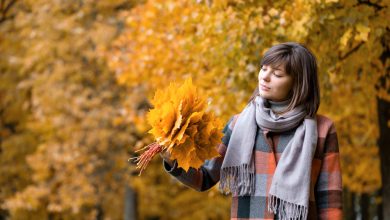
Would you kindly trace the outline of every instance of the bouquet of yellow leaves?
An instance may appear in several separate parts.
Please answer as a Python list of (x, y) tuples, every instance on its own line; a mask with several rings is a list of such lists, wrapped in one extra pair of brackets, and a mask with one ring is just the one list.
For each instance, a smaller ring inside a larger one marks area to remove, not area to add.
[(200, 94), (192, 83), (191, 77), (180, 86), (172, 82), (167, 89), (161, 90), (157, 90), (152, 101), (153, 108), (147, 114), (147, 121), (152, 127), (149, 131), (154, 137), (156, 141), (140, 150), (146, 150), (140, 156), (136, 158), (137, 166), (141, 174), (153, 157), (157, 154), (163, 151), (168, 151), (172, 160), (176, 160), (178, 166), (187, 171), (191, 167), (198, 169), (206, 160), (219, 156), (217, 146), (220, 142), (222, 137), (221, 124), (214, 114), (206, 111), (207, 105), (206, 98)]

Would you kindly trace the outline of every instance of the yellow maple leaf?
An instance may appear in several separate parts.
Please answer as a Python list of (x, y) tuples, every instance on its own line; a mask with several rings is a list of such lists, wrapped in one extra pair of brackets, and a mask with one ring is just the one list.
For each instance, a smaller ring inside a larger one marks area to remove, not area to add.
[(207, 106), (206, 97), (203, 96), (192, 83), (192, 79), (190, 78), (180, 86), (175, 83), (171, 83), (165, 90), (157, 90), (152, 101), (154, 108), (149, 111), (147, 115), (147, 121), (152, 127), (149, 131), (157, 141), (143, 149), (147, 149), (137, 160), (137, 166), (142, 172), (154, 155), (162, 151), (167, 150), (171, 155), (171, 159), (176, 160), (179, 166), (187, 171), (191, 167), (198, 168), (203, 164), (205, 160), (220, 156), (216, 149), (222, 137), (221, 122), (211, 113), (206, 111)]

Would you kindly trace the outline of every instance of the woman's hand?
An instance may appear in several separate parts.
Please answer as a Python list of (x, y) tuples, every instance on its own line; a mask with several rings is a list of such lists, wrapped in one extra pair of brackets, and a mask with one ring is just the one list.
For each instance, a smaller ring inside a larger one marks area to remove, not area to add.
[(161, 152), (160, 151), (160, 155), (164, 160), (166, 162), (171, 166), (175, 165), (174, 164), (174, 163), (170, 158), (171, 156), (169, 152), (165, 150)]

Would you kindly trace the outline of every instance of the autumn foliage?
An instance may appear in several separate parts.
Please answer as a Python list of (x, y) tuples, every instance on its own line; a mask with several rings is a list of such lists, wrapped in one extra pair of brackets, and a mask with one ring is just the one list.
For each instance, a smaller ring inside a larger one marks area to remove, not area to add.
[(171, 154), (171, 159), (177, 161), (178, 167), (182, 167), (186, 171), (191, 167), (198, 169), (205, 161), (219, 155), (216, 148), (222, 137), (222, 125), (212, 112), (206, 112), (207, 108), (207, 99), (199, 93), (193, 83), (191, 78), (185, 81), (183, 85), (179, 86), (175, 83), (171, 83), (167, 89), (157, 91), (151, 103), (155, 107), (147, 113), (147, 119), (152, 128), (149, 132), (154, 136), (156, 142), (147, 146), (147, 150), (138, 159), (138, 166), (141, 170), (145, 169), (151, 158), (156, 154), (162, 151), (167, 151)]
[[(149, 161), (148, 169), (141, 178), (135, 175), (135, 166), (129, 166), (127, 158), (136, 156), (134, 146), (139, 149), (159, 139), (167, 150), (171, 143), (184, 146), (177, 149), (171, 145), (171, 154), (184, 168), (199, 166), (201, 160), (215, 155), (206, 155), (195, 143), (210, 135), (211, 130), (221, 125), (212, 121), (217, 118), (223, 124), (233, 115), (243, 109), (256, 86), (260, 58), (269, 47), (280, 42), (295, 41), (307, 45), (318, 59), (321, 98), (319, 113), (334, 119), (339, 141), (344, 189), (356, 195), (369, 194), (376, 205), (381, 204), (381, 198), (375, 195), (381, 188), (380, 162), (377, 141), (379, 135), (376, 98), (390, 101), (388, 72), (390, 63), (387, 55), (390, 41), (388, 16), (390, 12), (389, 0), (282, 0), (278, 1), (230, 0), (120, 0), (92, 1), (4, 0), (0, 6), (0, 49), (0, 218), (21, 219), (121, 219), (131, 197), (125, 193), (133, 190), (137, 195), (137, 218), (142, 219), (181, 220), (204, 219), (229, 219), (230, 198), (219, 194), (215, 188), (200, 194), (179, 184), (163, 171), (160, 158)], [(174, 94), (175, 105), (158, 102), (168, 98), (168, 93), (161, 93), (155, 98), (155, 91), (164, 91), (172, 81), (181, 82), (190, 78), (202, 93), (197, 101), (179, 104), (192, 92)], [(188, 114), (184, 108), (193, 107), (198, 103), (202, 113)], [(353, 205), (345, 210), (355, 210), (358, 196), (345, 198)], [(189, 123), (184, 133), (179, 129), (169, 133), (181, 119), (180, 126)], [(192, 160), (185, 160), (180, 150), (191, 149), (187, 156)], [(158, 118), (164, 115), (165, 122), (160, 124)], [(207, 112), (213, 112), (214, 116), (207, 116)], [(197, 124), (195, 118), (205, 122)], [(148, 115), (151, 108), (155, 115)]]

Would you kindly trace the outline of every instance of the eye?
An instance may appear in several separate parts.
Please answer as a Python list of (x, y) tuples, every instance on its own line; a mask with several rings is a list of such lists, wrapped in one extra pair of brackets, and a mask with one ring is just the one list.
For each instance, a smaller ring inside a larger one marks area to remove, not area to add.
[(273, 75), (274, 75), (279, 78), (283, 76), (281, 75), (279, 75), (274, 72), (273, 71)]

